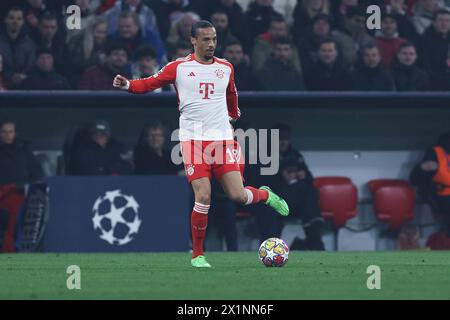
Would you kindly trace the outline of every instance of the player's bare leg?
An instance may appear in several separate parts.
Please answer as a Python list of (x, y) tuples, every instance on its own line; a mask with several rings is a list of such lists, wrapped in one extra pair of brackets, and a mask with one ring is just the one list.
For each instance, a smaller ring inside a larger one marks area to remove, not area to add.
[(224, 174), (221, 180), (222, 186), (225, 192), (231, 200), (241, 204), (246, 205), (262, 202), (270, 206), (281, 215), (286, 216), (289, 214), (289, 208), (286, 202), (272, 191), (269, 187), (264, 186), (258, 189), (250, 186), (244, 187), (241, 175), (239, 171), (232, 171)]
[(209, 178), (204, 178), (194, 179), (191, 183), (195, 197), (195, 202), (191, 217), (191, 226), (193, 250), (191, 264), (195, 267), (212, 267), (206, 260), (203, 254), (203, 247), (206, 231), (208, 219), (208, 215), (211, 199), (211, 184)]
[(221, 182), (224, 191), (232, 201), (237, 203), (244, 204), (248, 201), (248, 196), (247, 192), (244, 187), (241, 175), (239, 171), (233, 171), (225, 173), (222, 177)]

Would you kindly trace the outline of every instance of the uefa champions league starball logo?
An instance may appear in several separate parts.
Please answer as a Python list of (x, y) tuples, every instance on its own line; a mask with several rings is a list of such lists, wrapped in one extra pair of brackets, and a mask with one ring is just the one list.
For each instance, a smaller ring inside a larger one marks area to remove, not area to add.
[(97, 198), (94, 204), (93, 209), (94, 215), (92, 219), (94, 229), (100, 231), (99, 237), (112, 245), (123, 245), (132, 241), (139, 230), (142, 220), (139, 215), (139, 205), (132, 195), (125, 195), (119, 190), (114, 190), (112, 191), (108, 191), (103, 195)]

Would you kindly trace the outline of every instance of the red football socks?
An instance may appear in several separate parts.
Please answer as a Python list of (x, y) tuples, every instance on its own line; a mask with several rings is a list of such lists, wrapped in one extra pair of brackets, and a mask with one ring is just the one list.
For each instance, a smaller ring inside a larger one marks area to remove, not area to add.
[(267, 190), (256, 189), (256, 188), (250, 186), (246, 186), (248, 187), (245, 187), (246, 193), (247, 191), (248, 199), (246, 205), (258, 203), (263, 201), (267, 201), (269, 195)]
[(206, 205), (196, 202), (195, 203), (194, 208), (192, 212), (191, 218), (191, 222), (192, 242), (193, 248), (192, 259), (200, 255), (203, 255), (203, 249), (208, 219), (208, 212), (210, 205)]

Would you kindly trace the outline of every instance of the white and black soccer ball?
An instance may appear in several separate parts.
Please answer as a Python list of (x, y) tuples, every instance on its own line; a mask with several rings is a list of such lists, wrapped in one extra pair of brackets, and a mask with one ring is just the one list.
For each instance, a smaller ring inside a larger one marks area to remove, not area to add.
[(103, 195), (97, 198), (93, 206), (93, 211), (94, 215), (92, 219), (94, 229), (99, 231), (99, 237), (112, 245), (123, 245), (132, 241), (139, 230), (142, 220), (139, 214), (139, 205), (132, 195), (125, 195), (119, 190), (114, 190), (112, 191), (108, 191)]

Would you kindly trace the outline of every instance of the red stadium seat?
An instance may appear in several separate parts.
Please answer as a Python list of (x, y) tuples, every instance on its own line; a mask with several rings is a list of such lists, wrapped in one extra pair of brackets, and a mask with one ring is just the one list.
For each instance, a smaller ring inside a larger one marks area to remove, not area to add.
[(352, 182), (350, 178), (341, 176), (325, 176), (323, 177), (318, 177), (314, 179), (314, 185), (318, 188), (323, 185), (334, 184), (332, 185), (339, 184), (351, 184)]
[(369, 189), (371, 190), (373, 197), (373, 202), (375, 214), (379, 220), (387, 223), (391, 230), (399, 230), (405, 222), (414, 218), (414, 211), (416, 196), (415, 190), (409, 186), (407, 182), (403, 180), (385, 179), (387, 180), (373, 180), (369, 182)]
[(374, 194), (380, 187), (385, 186), (400, 186), (409, 187), (409, 183), (407, 181), (398, 179), (374, 179), (376, 180), (371, 180), (368, 182), (368, 186), (371, 193)]
[(350, 179), (346, 177), (317, 177), (314, 182), (319, 191), (321, 213), (323, 217), (332, 220), (334, 228), (337, 230), (345, 225), (347, 221), (357, 215), (357, 204), (358, 194), (357, 189)]

